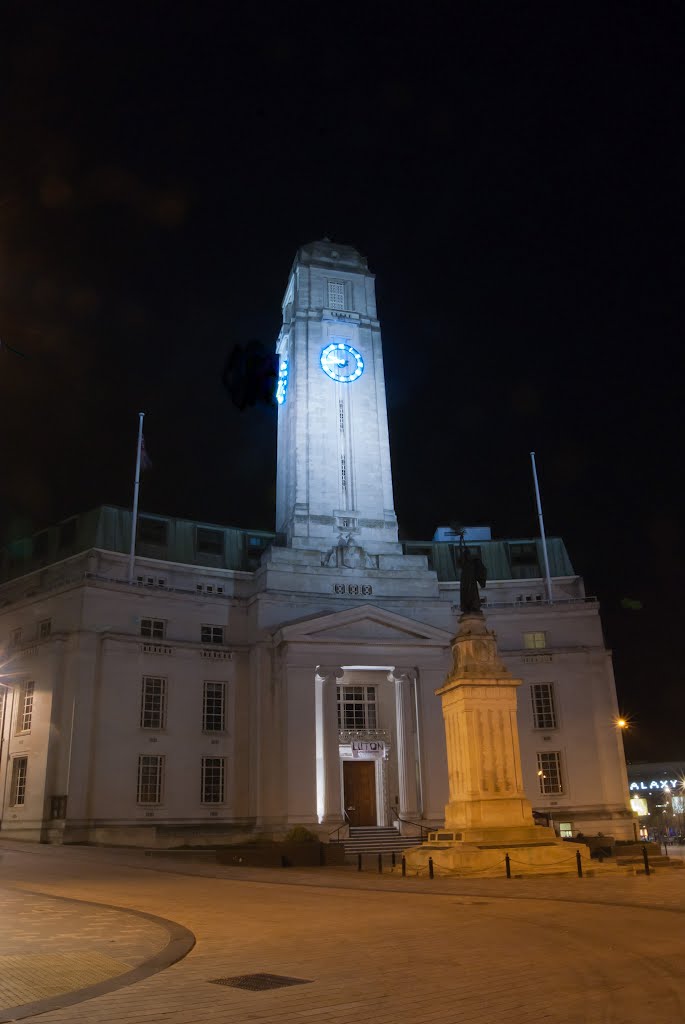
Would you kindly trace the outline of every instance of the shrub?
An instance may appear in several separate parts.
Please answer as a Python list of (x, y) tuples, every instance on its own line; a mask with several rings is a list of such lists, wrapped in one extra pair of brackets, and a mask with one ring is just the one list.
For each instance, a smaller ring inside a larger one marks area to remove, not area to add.
[(289, 842), (318, 842), (318, 837), (308, 829), (300, 824), (290, 829), (290, 831), (284, 836), (284, 841)]

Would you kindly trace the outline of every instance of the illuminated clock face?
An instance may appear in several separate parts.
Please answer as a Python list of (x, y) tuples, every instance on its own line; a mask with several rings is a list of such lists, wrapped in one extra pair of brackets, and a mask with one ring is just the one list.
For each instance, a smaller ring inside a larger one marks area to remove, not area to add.
[(283, 355), (280, 360), (279, 367), (279, 371), (277, 385), (275, 395), (277, 403), (281, 405), (285, 403), (287, 395), (288, 380), (289, 374), (289, 365), (287, 356)]
[(323, 349), (320, 359), (322, 369), (334, 381), (349, 383), (359, 378), (363, 372), (364, 368), (363, 359), (358, 351), (345, 342), (333, 342)]

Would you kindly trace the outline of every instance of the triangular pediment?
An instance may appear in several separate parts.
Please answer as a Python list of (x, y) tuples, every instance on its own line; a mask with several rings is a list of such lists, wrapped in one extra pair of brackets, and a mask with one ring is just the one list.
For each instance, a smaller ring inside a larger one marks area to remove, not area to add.
[(446, 631), (374, 606), (366, 604), (353, 609), (309, 618), (283, 627), (276, 636), (277, 642), (317, 642), (395, 644), (401, 643), (416, 645), (445, 646), (451, 644), (452, 636)]

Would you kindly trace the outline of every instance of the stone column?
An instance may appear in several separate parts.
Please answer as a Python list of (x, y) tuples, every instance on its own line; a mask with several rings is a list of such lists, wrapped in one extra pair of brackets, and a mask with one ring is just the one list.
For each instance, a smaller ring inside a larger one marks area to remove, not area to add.
[(419, 814), (417, 787), (417, 766), (415, 732), (416, 727), (411, 685), (416, 678), (416, 671), (412, 668), (395, 667), (388, 677), (395, 685), (396, 724), (399, 802), (399, 816), (409, 820), (416, 821)]
[(342, 822), (339, 743), (337, 712), (337, 682), (344, 674), (342, 667), (317, 666), (317, 681), (321, 687), (321, 697), (320, 710), (321, 720), (319, 724), (323, 747), (322, 755), (323, 765), (323, 824), (337, 825)]
[(285, 670), (287, 697), (286, 717), (283, 726), (287, 739), (287, 820), (290, 825), (302, 824), (306, 826), (318, 824), (317, 804), (316, 755), (316, 704), (314, 667), (309, 665), (288, 664), (286, 659)]

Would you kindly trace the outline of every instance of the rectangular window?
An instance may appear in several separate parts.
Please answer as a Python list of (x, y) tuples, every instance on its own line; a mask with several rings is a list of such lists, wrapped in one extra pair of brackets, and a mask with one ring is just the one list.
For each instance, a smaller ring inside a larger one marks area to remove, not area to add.
[(561, 768), (561, 754), (558, 752), (539, 752), (537, 756), (539, 786), (541, 794), (559, 794), (563, 793), (563, 782)]
[(201, 643), (207, 643), (224, 644), (224, 627), (209, 625), (201, 625)]
[(137, 798), (138, 804), (161, 804), (163, 789), (164, 761), (164, 755), (139, 755), (138, 762)]
[(224, 548), (224, 536), (223, 531), (205, 528), (196, 527), (196, 550), (200, 553), (222, 555)]
[(142, 618), (140, 624), (140, 635), (146, 638), (161, 640), (165, 638), (165, 621), (148, 618)]
[(559, 834), (561, 838), (573, 838), (573, 822), (560, 822), (559, 827)]
[(51, 619), (47, 619), (39, 622), (39, 639), (42, 640), (47, 639), (51, 634)]
[(224, 682), (205, 681), (203, 692), (203, 730), (207, 732), (225, 731), (225, 694), (226, 686)]
[(224, 799), (224, 767), (225, 759), (221, 757), (202, 757), (201, 803), (222, 803)]
[(9, 645), (10, 648), (15, 648), (20, 646), (22, 638), (22, 629), (23, 628), (19, 627), (12, 630), (10, 634)]
[(342, 686), (337, 688), (338, 714), (338, 728), (344, 730), (377, 729), (376, 699), (376, 687), (370, 686)]
[(328, 281), (328, 306), (332, 309), (345, 309), (345, 286), (343, 282), (337, 281)]
[(531, 695), (533, 711), (534, 727), (538, 729), (555, 729), (557, 725), (552, 683), (531, 684)]
[(546, 637), (546, 633), (542, 631), (536, 631), (532, 632), (523, 632), (524, 649), (541, 649), (547, 647)]
[(140, 516), (138, 520), (138, 540), (143, 543), (151, 544), (161, 546), (165, 546), (167, 542), (168, 522), (164, 520), (160, 520), (149, 517)]
[(166, 720), (166, 678), (145, 676), (142, 682), (141, 709), (140, 724), (141, 728), (161, 730), (165, 728)]
[(34, 682), (24, 682), (21, 687), (17, 717), (17, 732), (22, 733), (29, 732), (31, 729), (34, 700)]
[(10, 806), (20, 806), (25, 804), (27, 769), (28, 758), (24, 756), (22, 757), (15, 757), (12, 762), (12, 769), (10, 793)]
[(535, 543), (532, 543), (512, 543), (508, 545), (512, 578), (519, 579), (538, 578), (541, 574), (537, 553), (537, 547)]

